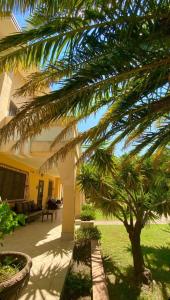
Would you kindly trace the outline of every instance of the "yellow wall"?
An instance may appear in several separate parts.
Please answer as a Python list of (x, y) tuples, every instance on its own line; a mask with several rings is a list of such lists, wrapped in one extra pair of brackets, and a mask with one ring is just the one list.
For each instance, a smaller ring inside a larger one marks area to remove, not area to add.
[(18, 89), (25, 84), (26, 80), (24, 78), (21, 74), (22, 73), (16, 72), (12, 74), (12, 80), (11, 97), (12, 100), (19, 109), (23, 104), (24, 103), (27, 101), (29, 101), (30, 97), (23, 95), (25, 96), (15, 96), (16, 90)]
[(1, 166), (3, 164), (12, 168), (18, 169), (19, 170), (24, 171), (28, 173), (28, 187), (27, 200), (34, 200), (36, 204), (37, 201), (38, 187), (39, 180), (43, 180), (44, 182), (43, 202), (43, 207), (46, 204), (48, 196), (48, 186), (49, 180), (53, 181), (54, 183), (53, 182), (54, 185), (53, 196), (58, 196), (55, 194), (57, 190), (58, 192), (59, 187), (58, 186), (60, 183), (60, 181), (55, 177), (45, 174), (42, 177), (39, 173), (38, 170), (32, 168), (14, 159), (9, 155), (2, 153), (0, 153), (0, 162)]

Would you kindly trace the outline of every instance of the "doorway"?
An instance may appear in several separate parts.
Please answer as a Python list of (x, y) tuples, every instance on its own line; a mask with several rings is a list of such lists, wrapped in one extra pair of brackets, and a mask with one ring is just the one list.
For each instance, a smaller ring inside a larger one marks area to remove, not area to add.
[(49, 180), (48, 187), (48, 198), (49, 200), (52, 196), (53, 192), (53, 181)]
[(44, 189), (44, 181), (43, 180), (39, 180), (38, 189), (37, 201), (37, 205), (39, 209), (42, 209), (43, 193)]

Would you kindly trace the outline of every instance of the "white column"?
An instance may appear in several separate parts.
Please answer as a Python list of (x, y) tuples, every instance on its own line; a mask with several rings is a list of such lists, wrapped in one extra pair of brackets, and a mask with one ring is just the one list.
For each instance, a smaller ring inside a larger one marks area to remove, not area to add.
[(12, 80), (9, 74), (5, 73), (4, 73), (0, 75), (0, 121), (3, 120), (4, 117), (8, 116), (9, 110), (10, 98), (11, 94)]
[(75, 156), (75, 152), (71, 151), (66, 157), (63, 161), (59, 161), (58, 163), (58, 167), (63, 187), (63, 207), (62, 228), (62, 239), (70, 240), (74, 239), (74, 232), (75, 212), (75, 203), (76, 195), (75, 191), (76, 171), (76, 167), (75, 165), (76, 161)]
[(75, 218), (77, 219), (81, 218), (80, 217), (82, 202), (82, 198), (83, 196), (81, 192), (80, 191), (79, 187), (76, 187), (76, 192), (75, 207)]

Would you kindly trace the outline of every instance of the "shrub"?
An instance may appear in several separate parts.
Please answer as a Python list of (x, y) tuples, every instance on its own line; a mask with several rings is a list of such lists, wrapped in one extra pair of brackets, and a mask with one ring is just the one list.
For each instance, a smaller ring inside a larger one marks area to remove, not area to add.
[(81, 264), (81, 267), (84, 264), (91, 267), (91, 244), (89, 240), (87, 241), (76, 241), (74, 246), (73, 253), (73, 261), (76, 262), (77, 265)]
[(10, 209), (9, 205), (5, 202), (0, 204), (0, 239), (3, 239), (5, 235), (10, 233), (12, 231), (17, 227), (20, 225), (24, 225), (25, 223), (25, 216), (22, 214), (17, 214)]
[(94, 220), (95, 218), (95, 212), (94, 207), (89, 204), (86, 204), (82, 206), (82, 210), (80, 215), (80, 219), (83, 221), (87, 221)]
[(82, 205), (82, 211), (87, 210), (93, 210), (94, 208), (91, 204), (87, 203), (86, 203)]
[(83, 221), (88, 221), (96, 219), (95, 218), (95, 213), (93, 211), (89, 211), (85, 210), (81, 212), (80, 219)]
[(91, 287), (92, 285), (90, 276), (81, 272), (76, 273), (74, 272), (70, 272), (66, 280), (65, 289), (65, 294), (67, 294), (68, 289), (70, 294), (70, 291), (72, 291), (73, 299), (77, 299), (76, 295), (79, 296), (85, 296), (90, 294), (91, 292)]
[(99, 229), (98, 229), (96, 225), (95, 227), (83, 228), (81, 228), (77, 229), (76, 234), (76, 240), (79, 241), (97, 240), (101, 239), (101, 233)]

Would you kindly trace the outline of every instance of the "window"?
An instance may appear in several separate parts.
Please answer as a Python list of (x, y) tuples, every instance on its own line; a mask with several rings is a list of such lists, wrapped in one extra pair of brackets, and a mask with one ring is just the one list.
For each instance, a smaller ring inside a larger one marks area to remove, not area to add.
[(0, 166), (0, 195), (2, 199), (3, 200), (8, 199), (6, 200), (24, 199), (25, 188), (26, 180), (26, 174), (10, 169)]

